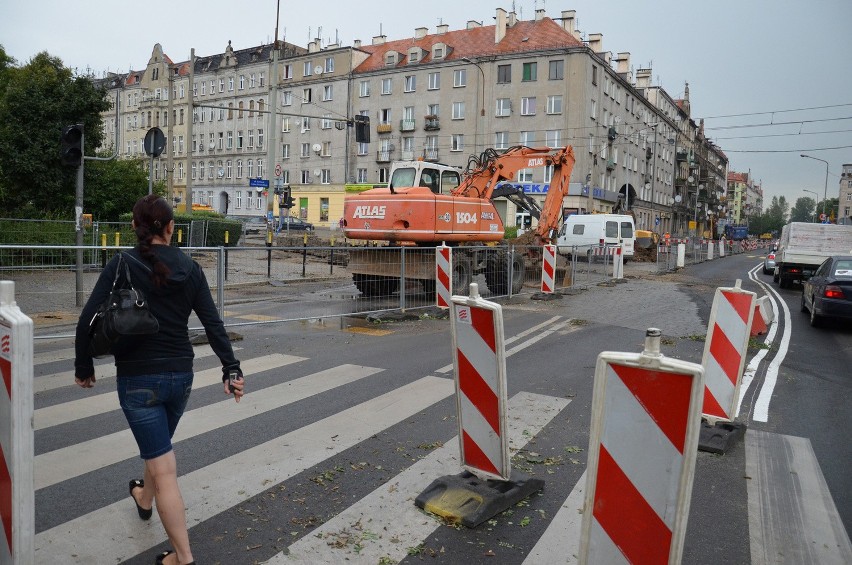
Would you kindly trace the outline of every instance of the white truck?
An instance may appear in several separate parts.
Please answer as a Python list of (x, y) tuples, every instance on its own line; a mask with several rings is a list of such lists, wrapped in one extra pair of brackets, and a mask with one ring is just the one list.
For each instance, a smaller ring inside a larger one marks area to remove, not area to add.
[(802, 282), (810, 277), (824, 260), (831, 255), (848, 254), (852, 253), (852, 226), (831, 224), (823, 224), (799, 222), (791, 222), (783, 227), (776, 254), (773, 280), (782, 288), (788, 288), (793, 282)]

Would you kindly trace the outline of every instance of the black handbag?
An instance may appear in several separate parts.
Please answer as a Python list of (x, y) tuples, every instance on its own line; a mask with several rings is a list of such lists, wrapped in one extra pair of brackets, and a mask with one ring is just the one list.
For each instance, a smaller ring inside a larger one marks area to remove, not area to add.
[[(124, 347), (132, 337), (155, 334), (159, 331), (159, 323), (149, 310), (148, 305), (142, 293), (134, 287), (131, 280), (129, 267), (121, 252), (110, 295), (106, 301), (99, 306), (89, 325), (89, 351), (94, 359), (114, 354), (118, 347)], [(125, 280), (118, 284), (123, 274)]]

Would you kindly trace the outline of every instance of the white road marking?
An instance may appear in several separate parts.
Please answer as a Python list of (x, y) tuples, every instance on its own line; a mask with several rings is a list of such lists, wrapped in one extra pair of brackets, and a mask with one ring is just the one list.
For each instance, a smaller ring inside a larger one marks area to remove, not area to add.
[[(544, 328), (553, 324), (562, 317), (556, 316), (548, 320), (521, 332), (511, 337), (504, 339), (504, 346), (510, 344), (531, 334), (540, 331)], [(550, 335), (559, 328), (563, 327), (565, 323), (546, 331), (541, 337), (537, 337), (521, 346), (512, 349), (505, 352), (506, 357), (528, 346), (533, 344), (541, 339), (546, 335)], [(453, 370), (453, 364), (449, 364), (436, 370), (437, 373), (447, 374)]]
[[(34, 417), (35, 431), (120, 409), (114, 388), (107, 393), (91, 395), (81, 399), (67, 402), (35, 410)], [(241, 363), (241, 369), (246, 376), (274, 369), (305, 360), (305, 358), (281, 354), (272, 354), (265, 356), (251, 359)], [(193, 391), (204, 387), (217, 385), (221, 386), (222, 378), (222, 367), (216, 367), (195, 373), (193, 381)]]
[(748, 508), (752, 563), (786, 563), (847, 565), (852, 562), (852, 545), (821, 472), (818, 462), (808, 439), (748, 429), (745, 437)]
[[(453, 395), (455, 386), (449, 379), (429, 376), (311, 424), (180, 477), (179, 482), (187, 510), (187, 525), (191, 527), (243, 502), (311, 467), (335, 455)], [(126, 499), (114, 503), (37, 534), (35, 541), (35, 561), (39, 563), (92, 563), (119, 562), (135, 556), (165, 541), (165, 534), (157, 514), (146, 524), (142, 524), (134, 512), (128, 512)]]
[(564, 563), (571, 564), (578, 563), (579, 550), (587, 475), (584, 471), (566, 500), (551, 521), (549, 525), (536, 544), (524, 560), (523, 565), (558, 564)]
[[(71, 386), (75, 385), (74, 380), (75, 370), (70, 370), (57, 373), (34, 377), (33, 385), (34, 393), (38, 393), (66, 386)], [(113, 362), (108, 361), (95, 365), (97, 383), (101, 383), (106, 380), (115, 378), (115, 368)], [(214, 355), (212, 348), (208, 345), (202, 345), (194, 348), (195, 355), (194, 359), (200, 359)], [(74, 354), (72, 349), (70, 359), (73, 363)], [(233, 347), (234, 352), (241, 350), (239, 347)]]
[[(342, 365), (327, 370), (259, 390), (245, 395), (238, 405), (230, 396), (223, 401), (186, 412), (173, 439), (173, 444), (281, 407), (377, 373), (383, 369), (352, 365)], [(42, 454), (35, 458), (35, 488), (40, 489), (98, 469), (114, 463), (138, 456), (138, 449), (129, 428), (124, 430)]]
[[(440, 520), (419, 510), (414, 504), (414, 499), (435, 479), (460, 472), (458, 435), (431, 454), (400, 473), (385, 484), (293, 544), (288, 549), (269, 560), (267, 564), (303, 563), (320, 564), (337, 564), (349, 561), (364, 563), (380, 563), (383, 557), (397, 563), (406, 557), (408, 548), (420, 545), (442, 524)], [(568, 404), (571, 400), (520, 392), (509, 401), (508, 416), (508, 430), (511, 448), (515, 450), (522, 448)], [(361, 542), (357, 554), (351, 546), (339, 548), (328, 543), (328, 537), (344, 530), (356, 532), (360, 525), (369, 531), (377, 533), (378, 537), (370, 536)]]

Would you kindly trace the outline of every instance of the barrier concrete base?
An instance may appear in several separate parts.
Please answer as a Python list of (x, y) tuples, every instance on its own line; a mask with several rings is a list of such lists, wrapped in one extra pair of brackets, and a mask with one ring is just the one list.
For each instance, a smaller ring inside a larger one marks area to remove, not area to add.
[(706, 452), (720, 454), (724, 454), (735, 445), (737, 441), (743, 437), (748, 426), (744, 423), (719, 421), (712, 425), (706, 420), (702, 419), (700, 432), (698, 450)]
[(563, 295), (560, 293), (544, 293), (540, 292), (532, 295), (531, 298), (533, 300), (538, 300), (545, 301), (562, 299)]
[(518, 471), (512, 471), (510, 481), (488, 480), (481, 479), (469, 472), (465, 471), (460, 474), (444, 476), (432, 482), (414, 501), (417, 507), (455, 523), (460, 523), (466, 527), (473, 528), (516, 504), (533, 493), (543, 489), (544, 483), (542, 479), (532, 478)]

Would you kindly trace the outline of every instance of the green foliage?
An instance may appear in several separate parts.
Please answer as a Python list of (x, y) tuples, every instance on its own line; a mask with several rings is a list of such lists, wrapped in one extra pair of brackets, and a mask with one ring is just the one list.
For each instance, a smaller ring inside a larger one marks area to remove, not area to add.
[(807, 197), (801, 197), (797, 199), (790, 216), (790, 221), (797, 222), (809, 222), (813, 220), (816, 207), (816, 202), (813, 198)]
[(518, 226), (506, 226), (504, 230), (504, 239), (513, 239), (517, 238), (518, 234)]
[(0, 48), (0, 207), (8, 217), (43, 217), (46, 213), (59, 214), (68, 219), (72, 219), (74, 209), (76, 168), (62, 166), (59, 157), (59, 138), (63, 128), (69, 124), (83, 123), (85, 133), (85, 155), (92, 155), (102, 140), (102, 122), (100, 113), (109, 109), (110, 103), (105, 97), (105, 91), (95, 86), (89, 77), (73, 75), (70, 69), (64, 67), (61, 60), (44, 52), (37, 55), (24, 66), (17, 66)]
[[(143, 160), (114, 159), (109, 161), (88, 161), (85, 166), (84, 199), (84, 212), (92, 214), (95, 221), (115, 221), (124, 213), (130, 211), (137, 200), (148, 193), (147, 168)], [(155, 193), (162, 194), (162, 183), (159, 183), (158, 189)]]
[[(188, 213), (175, 210), (174, 217), (176, 228), (172, 243), (173, 245), (188, 246), (188, 228), (193, 221), (207, 221), (207, 237), (205, 246), (212, 247), (225, 246), (225, 230), (229, 236), (227, 247), (237, 246), (242, 232), (242, 222), (226, 218), (221, 214), (211, 211), (195, 211)], [(131, 229), (130, 233), (131, 239), (125, 240), (125, 236), (122, 232), (122, 242), (128, 241), (127, 245), (132, 245), (136, 243), (135, 234)], [(127, 227), (132, 219), (132, 213), (128, 212), (120, 215), (121, 222), (127, 222)], [(183, 230), (180, 243), (178, 241), (178, 228)]]

